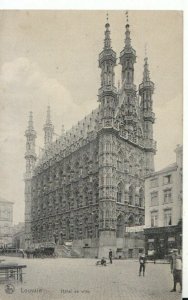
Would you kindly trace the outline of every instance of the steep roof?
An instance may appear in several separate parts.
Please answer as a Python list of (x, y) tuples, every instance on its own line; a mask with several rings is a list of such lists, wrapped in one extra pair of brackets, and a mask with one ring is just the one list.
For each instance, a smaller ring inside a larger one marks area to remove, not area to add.
[(0, 201), (1, 203), (14, 204), (14, 202), (6, 200), (6, 199), (0, 196)]
[(177, 163), (176, 162), (171, 164), (170, 164), (166, 167), (158, 171), (159, 172), (161, 173), (170, 171), (176, 168), (177, 167)]
[(96, 131), (96, 126), (98, 122), (99, 112), (99, 107), (98, 107), (80, 121), (70, 129), (68, 130), (52, 143), (47, 149), (42, 151), (39, 155), (39, 158), (37, 164), (38, 165), (46, 160), (50, 159), (51, 158), (55, 155), (59, 153), (59, 152), (76, 143), (81, 139), (87, 139), (88, 135), (92, 132)]
[(170, 164), (164, 168), (158, 171), (154, 172), (153, 173), (148, 175), (147, 177), (146, 175), (146, 178), (153, 177), (160, 174), (165, 173), (166, 173), (176, 170), (177, 166), (178, 167), (176, 162), (171, 164)]

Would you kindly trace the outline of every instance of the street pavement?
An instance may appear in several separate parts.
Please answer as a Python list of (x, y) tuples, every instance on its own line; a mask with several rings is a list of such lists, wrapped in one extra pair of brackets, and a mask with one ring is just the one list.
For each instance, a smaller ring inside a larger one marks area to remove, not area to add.
[(6, 259), (6, 262), (14, 262), (28, 265), (24, 270), (23, 283), (14, 283), (15, 291), (11, 294), (5, 293), (5, 284), (0, 283), (0, 300), (44, 300), (68, 299), (79, 300), (117, 300), (121, 299), (132, 300), (181, 300), (181, 293), (179, 293), (179, 285), (177, 285), (177, 292), (169, 292), (172, 288), (173, 284), (172, 274), (170, 272), (170, 268), (169, 264), (159, 264), (147, 263), (146, 268), (145, 277), (138, 275), (139, 263), (135, 260), (114, 260), (112, 264), (107, 264), (106, 267), (100, 266), (96, 266), (96, 259), (58, 258), (36, 259), (24, 259), (15, 257), (1, 257)]

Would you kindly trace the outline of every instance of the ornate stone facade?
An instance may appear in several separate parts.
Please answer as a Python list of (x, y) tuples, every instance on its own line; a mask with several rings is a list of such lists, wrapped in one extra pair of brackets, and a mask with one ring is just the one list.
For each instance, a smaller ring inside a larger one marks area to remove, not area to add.
[(0, 248), (10, 246), (12, 245), (13, 225), (13, 204), (15, 203), (5, 200), (4, 198), (0, 197)]
[[(111, 47), (110, 26), (108, 22), (105, 26), (104, 50), (99, 54), (99, 66), (101, 70), (101, 86), (98, 92), (99, 106), (69, 131), (63, 132), (61, 137), (53, 143), (53, 128), (50, 118), (50, 111), (48, 107), (46, 123), (44, 127), (45, 133), (45, 149), (41, 154), (35, 166), (32, 170), (32, 178), (28, 180), (31, 184), (30, 196), (26, 196), (26, 212), (30, 211), (30, 216), (31, 232), (30, 243), (38, 243), (48, 241), (55, 241), (60, 244), (68, 240), (73, 240), (73, 246), (80, 251), (85, 245), (91, 248), (91, 256), (102, 255), (111, 247), (115, 252), (117, 247), (116, 242), (117, 238), (125, 239), (125, 226), (144, 225), (144, 176), (154, 170), (153, 158), (156, 150), (156, 145), (153, 139), (153, 132), (154, 114), (152, 108), (152, 96), (155, 85), (150, 81), (147, 58), (145, 59), (143, 80), (139, 87), (139, 99), (134, 81), (134, 65), (136, 61), (136, 53), (131, 44), (129, 25), (126, 25), (126, 33), (125, 46), (120, 55), (120, 63), (122, 67), (122, 83), (118, 90), (115, 86), (115, 78), (116, 54)], [(26, 155), (27, 164), (35, 162), (35, 155)], [(35, 136), (32, 132), (29, 139), (34, 143)], [(28, 199), (32, 200), (28, 205)]]

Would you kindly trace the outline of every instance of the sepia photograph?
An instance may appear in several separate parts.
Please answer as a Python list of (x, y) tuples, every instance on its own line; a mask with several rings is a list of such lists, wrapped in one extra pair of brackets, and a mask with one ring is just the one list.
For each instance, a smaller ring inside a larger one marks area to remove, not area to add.
[(183, 162), (183, 11), (169, 10), (0, 10), (0, 199), (0, 299), (39, 300), (73, 299), (80, 300), (114, 300), (118, 299), (135, 300), (182, 300), (182, 284)]

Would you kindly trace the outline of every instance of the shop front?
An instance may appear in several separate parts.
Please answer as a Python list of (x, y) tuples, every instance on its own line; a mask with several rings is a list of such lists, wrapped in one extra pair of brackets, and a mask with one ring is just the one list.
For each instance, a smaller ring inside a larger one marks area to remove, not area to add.
[(144, 229), (145, 241), (145, 246), (146, 254), (150, 257), (155, 257), (155, 259), (162, 259), (169, 254), (172, 249), (178, 249), (179, 253), (181, 253), (182, 245), (182, 228), (181, 224), (176, 225), (178, 226), (157, 227), (146, 228)]

